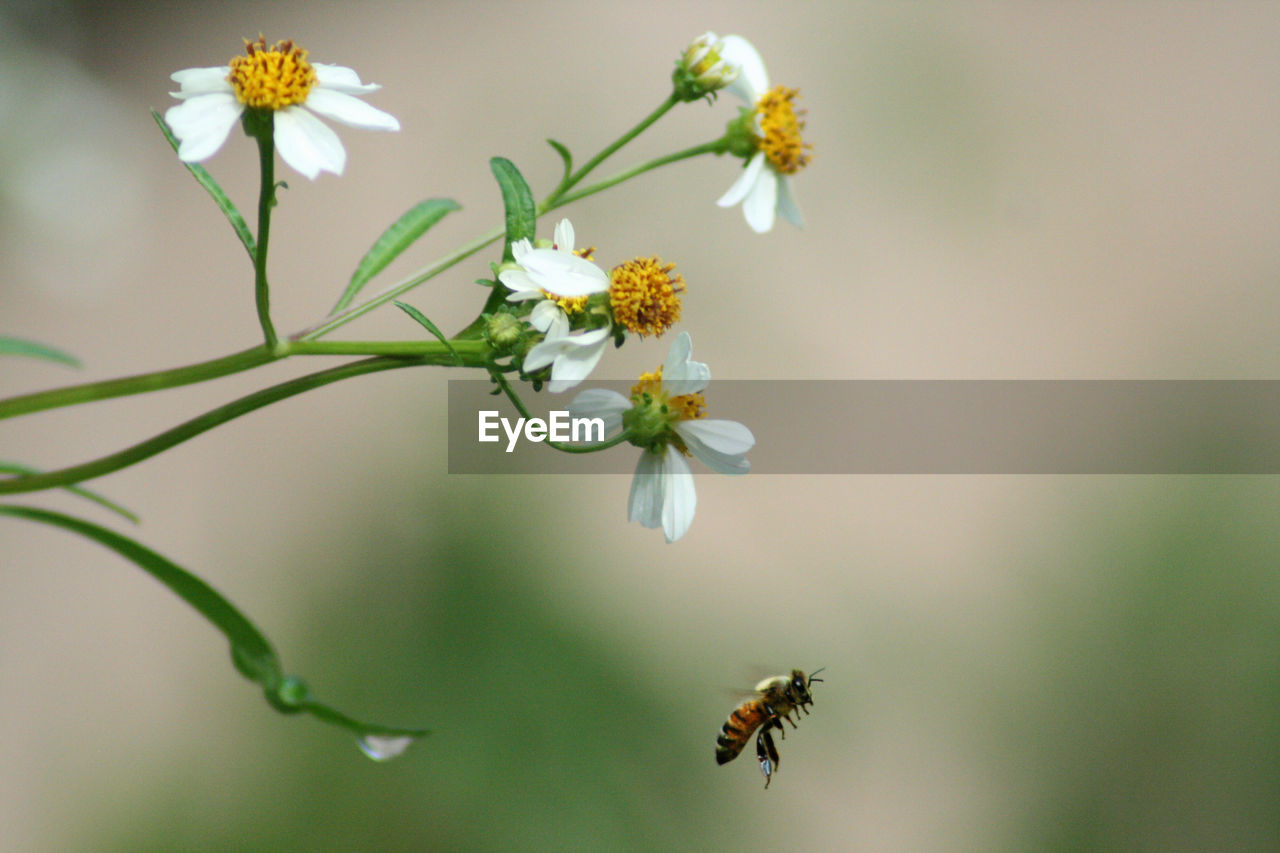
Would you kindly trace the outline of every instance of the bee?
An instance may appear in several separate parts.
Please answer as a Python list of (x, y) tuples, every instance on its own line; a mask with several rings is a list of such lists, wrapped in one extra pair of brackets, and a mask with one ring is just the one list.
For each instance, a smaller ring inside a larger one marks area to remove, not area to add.
[(730, 714), (717, 738), (716, 763), (722, 765), (734, 759), (741, 753), (753, 731), (760, 729), (756, 739), (757, 757), (768, 788), (772, 775), (781, 762), (771, 734), (771, 729), (778, 728), (785, 740), (785, 728), (780, 720), (785, 719), (797, 728), (790, 714), (797, 709), (808, 715), (808, 707), (813, 701), (809, 688), (812, 683), (823, 681), (815, 677), (823, 668), (808, 676), (801, 670), (795, 668), (789, 676), (780, 675), (764, 679), (754, 688), (757, 695), (744, 702)]

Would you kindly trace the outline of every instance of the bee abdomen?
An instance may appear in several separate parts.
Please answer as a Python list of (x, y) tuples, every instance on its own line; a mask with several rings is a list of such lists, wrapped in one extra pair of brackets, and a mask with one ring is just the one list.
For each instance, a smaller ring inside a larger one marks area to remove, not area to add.
[(754, 712), (757, 710), (748, 704), (735, 709), (723, 726), (721, 734), (717, 737), (716, 758), (717, 764), (723, 765), (737, 757), (743, 749), (750, 735), (760, 725), (760, 715)]

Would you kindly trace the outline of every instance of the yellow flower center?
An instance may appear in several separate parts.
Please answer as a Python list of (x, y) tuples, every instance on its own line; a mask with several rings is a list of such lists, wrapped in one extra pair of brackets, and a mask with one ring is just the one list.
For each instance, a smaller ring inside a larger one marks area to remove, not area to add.
[(665, 264), (657, 257), (634, 259), (615, 268), (611, 273), (610, 302), (616, 321), (639, 336), (660, 335), (680, 319), (682, 306), (678, 294), (685, 291), (685, 281), (679, 273), (673, 273), (676, 264)]
[(541, 291), (546, 298), (556, 302), (567, 315), (573, 315), (581, 313), (585, 310), (589, 296), (567, 297), (557, 295), (545, 290)]
[(232, 84), (237, 100), (249, 107), (274, 111), (305, 102), (310, 89), (316, 84), (316, 72), (307, 59), (307, 51), (298, 47), (290, 40), (281, 41), (268, 48), (262, 35), (255, 41), (245, 40), (246, 55), (236, 56), (231, 60), (228, 81)]
[(672, 421), (701, 419), (706, 417), (706, 405), (704, 396), (697, 392), (685, 395), (669, 396), (662, 386), (662, 366), (652, 373), (643, 373), (638, 382), (631, 388), (631, 399), (636, 402), (641, 402), (646, 394), (660, 405), (666, 405)]
[(778, 85), (761, 97), (755, 109), (761, 117), (761, 128), (763, 136), (758, 145), (777, 172), (784, 174), (793, 174), (799, 171), (809, 162), (812, 145), (803, 141), (802, 132), (806, 123), (799, 117), (805, 114), (805, 110), (795, 108), (793, 102), (799, 95), (799, 91)]
[[(653, 429), (664, 423), (672, 424), (678, 421), (706, 418), (706, 405), (704, 396), (700, 393), (670, 396), (662, 386), (662, 370), (660, 366), (655, 372), (642, 374), (638, 382), (631, 388), (631, 400), (643, 410), (651, 413), (641, 420), (650, 424)], [(675, 447), (686, 456), (692, 455), (676, 432), (663, 427), (657, 446), (668, 444)], [(649, 402), (645, 407), (647, 396)]]

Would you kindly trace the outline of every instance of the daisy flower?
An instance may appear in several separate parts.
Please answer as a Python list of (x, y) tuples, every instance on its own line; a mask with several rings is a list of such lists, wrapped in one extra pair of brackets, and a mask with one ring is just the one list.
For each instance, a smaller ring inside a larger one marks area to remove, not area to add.
[(381, 88), (376, 84), (362, 84), (357, 73), (348, 67), (308, 62), (306, 51), (285, 40), (268, 47), (261, 35), (256, 42), (245, 40), (246, 55), (236, 56), (225, 66), (181, 70), (171, 75), (181, 90), (171, 94), (183, 102), (167, 111), (164, 119), (180, 142), (178, 153), (183, 162), (202, 161), (216, 153), (247, 108), (272, 114), (275, 146), (285, 163), (312, 180), (323, 171), (342, 174), (347, 154), (336, 133), (319, 120), (319, 116), (362, 129), (396, 131), (401, 127), (394, 117), (365, 103), (358, 98)]
[[(511, 291), (507, 301), (515, 302), (533, 299), (548, 299), (585, 297), (608, 290), (609, 277), (589, 259), (592, 249), (574, 252), (575, 231), (569, 219), (562, 219), (555, 227), (553, 241), (550, 246), (536, 247), (526, 238), (512, 244), (513, 259), (517, 267), (503, 270), (499, 273), (499, 281)], [(552, 321), (548, 320), (548, 327), (538, 326), (541, 331), (547, 331)]]
[(632, 434), (629, 440), (642, 448), (629, 495), (628, 518), (652, 529), (661, 526), (668, 542), (675, 542), (687, 532), (697, 507), (692, 472), (685, 457), (692, 455), (713, 470), (725, 474), (745, 474), (751, 466), (744, 456), (756, 442), (749, 428), (735, 421), (705, 419), (705, 401), (701, 393), (711, 380), (708, 365), (691, 360), (691, 338), (682, 332), (671, 346), (665, 364), (653, 374), (644, 374), (632, 389), (630, 398), (606, 389), (591, 389), (580, 393), (569, 407), (572, 417), (602, 418), (606, 435), (626, 427)]
[(585, 312), (588, 298), (609, 288), (610, 277), (590, 260), (591, 249), (574, 252), (575, 232), (570, 221), (564, 218), (555, 226), (552, 246), (536, 248), (525, 238), (512, 245), (513, 258), (518, 267), (500, 271), (498, 280), (511, 291), (507, 301), (539, 300), (529, 315), (529, 323), (546, 337), (526, 354), (522, 367), (531, 372), (551, 365), (551, 380), (547, 387), (553, 392), (564, 391), (585, 379), (598, 363), (612, 331), (607, 326), (571, 336), (571, 317)]
[(746, 220), (751, 228), (759, 234), (771, 230), (777, 213), (799, 228), (804, 222), (791, 192), (790, 177), (808, 164), (810, 144), (803, 142), (804, 121), (800, 117), (805, 112), (793, 106), (799, 91), (781, 86), (770, 87), (763, 61), (756, 49), (741, 36), (729, 35), (722, 39), (720, 53), (723, 59), (739, 69), (739, 76), (726, 87), (751, 105), (751, 134), (755, 149), (749, 158), (743, 173), (717, 204), (722, 207), (731, 207), (741, 202)]

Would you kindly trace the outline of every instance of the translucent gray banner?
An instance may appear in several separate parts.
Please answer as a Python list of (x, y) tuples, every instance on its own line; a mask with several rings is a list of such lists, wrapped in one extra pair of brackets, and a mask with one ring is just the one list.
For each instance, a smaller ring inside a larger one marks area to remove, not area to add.
[[(755, 474), (1280, 474), (1280, 381), (1258, 380), (1102, 381), (1098, 380), (714, 381), (705, 393), (709, 417), (741, 421), (753, 431), (757, 443), (748, 456)], [(640, 451), (628, 444), (594, 454), (566, 454), (521, 436), (513, 445), (497, 418), (505, 418), (513, 430), (519, 416), (504, 397), (490, 395), (494, 386), (484, 380), (449, 381), (449, 472), (453, 474), (630, 474)], [(532, 415), (545, 419), (550, 410), (566, 410), (577, 392), (525, 394)], [(498, 441), (479, 442), (480, 413), (488, 411), (489, 431)], [(608, 387), (628, 395), (630, 383), (591, 382), (585, 387)], [(694, 461), (694, 472), (706, 471)]]

